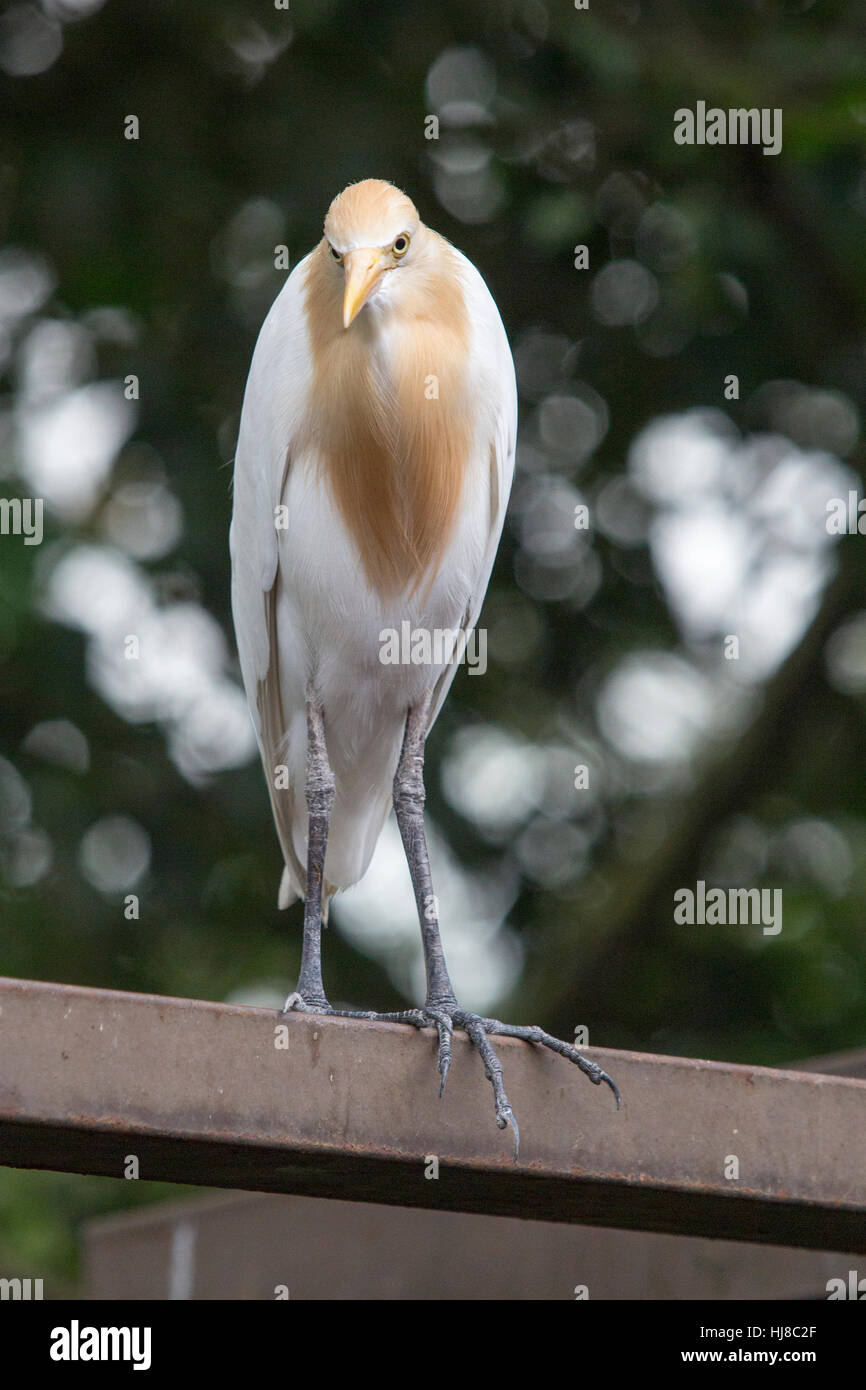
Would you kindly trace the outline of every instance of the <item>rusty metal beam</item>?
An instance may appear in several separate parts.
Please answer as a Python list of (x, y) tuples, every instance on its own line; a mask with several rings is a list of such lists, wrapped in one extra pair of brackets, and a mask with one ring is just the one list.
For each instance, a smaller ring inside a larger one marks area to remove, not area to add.
[[(404, 1026), (294, 1015), (286, 1021), (287, 1050), (275, 1046), (278, 1017), (270, 1011), (154, 996), (0, 979), (0, 1163), (123, 1177), (130, 1154), (138, 1158), (140, 1178), (732, 1239), (866, 1253), (866, 1080), (594, 1049), (589, 1054), (615, 1076), (623, 1095), (623, 1110), (561, 1058), (512, 1039), (497, 1039), (511, 1099), (523, 1129), (520, 1162), (512, 1162), (510, 1141), (493, 1124), (490, 1088), (464, 1035), (456, 1034), (448, 1090), (438, 1100), (433, 1036)], [(434, 1154), (438, 1158), (439, 1178), (425, 1177)]]

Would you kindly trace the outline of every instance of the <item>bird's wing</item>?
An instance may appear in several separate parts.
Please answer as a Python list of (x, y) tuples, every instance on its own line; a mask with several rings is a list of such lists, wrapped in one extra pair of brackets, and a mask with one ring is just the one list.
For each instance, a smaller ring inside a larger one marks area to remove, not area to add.
[(266, 318), (256, 344), (244, 398), (235, 463), (230, 548), (232, 560), (232, 609), (243, 681), (259, 745), (283, 856), (302, 886), (306, 875), (293, 849), (291, 831), (293, 788), (276, 790), (274, 778), (289, 717), (282, 697), (276, 637), (276, 620), (279, 579), (278, 508), (282, 505), (290, 463), (289, 445), (305, 407), (310, 376), (308, 343), (303, 298), (306, 259), (296, 266)]
[[(481, 275), (468, 259), (455, 250), (461, 268), (471, 321), (474, 327), (472, 359), (484, 368), (484, 381), (477, 384), (476, 398), (490, 400), (492, 408), (487, 417), (486, 429), (482, 433), (480, 466), (486, 465), (490, 515), (487, 543), (477, 570), (462, 623), (464, 633), (476, 626), (489, 582), (500, 540), (512, 484), (515, 458), (518, 406), (514, 366), (506, 332), (494, 301)], [(459, 662), (459, 648), (455, 658), (441, 675), (433, 692), (428, 729), (432, 727), (453, 681)]]

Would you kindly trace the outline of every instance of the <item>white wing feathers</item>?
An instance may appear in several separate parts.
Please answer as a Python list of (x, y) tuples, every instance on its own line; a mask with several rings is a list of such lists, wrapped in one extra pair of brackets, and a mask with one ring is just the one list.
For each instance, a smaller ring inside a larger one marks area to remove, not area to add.
[[(235, 463), (230, 549), (232, 560), (232, 608), (243, 681), (256, 732), (283, 855), (302, 885), (306, 874), (293, 849), (291, 829), (293, 800), (291, 788), (276, 794), (274, 778), (287, 718), (281, 698), (279, 653), (276, 640), (276, 613), (279, 578), (279, 534), (276, 509), (281, 505), (289, 466), (288, 443), (305, 406), (309, 379), (309, 360), (302, 294), (306, 260), (294, 269), (263, 324), (255, 349), (244, 398)], [(285, 874), (280, 894), (282, 907), (291, 901)]]
[[(499, 545), (512, 484), (515, 459), (518, 406), (514, 366), (506, 333), (494, 301), (481, 275), (468, 259), (453, 248), (461, 263), (475, 336), (473, 357), (490, 365), (493, 388), (488, 394), (495, 404), (492, 421), (489, 425), (489, 442), (483, 457), (489, 467), (490, 526), (487, 543), (462, 624), (464, 632), (475, 628), (483, 604)], [(428, 729), (433, 725), (453, 681), (459, 663), (455, 661), (439, 679), (432, 702)]]

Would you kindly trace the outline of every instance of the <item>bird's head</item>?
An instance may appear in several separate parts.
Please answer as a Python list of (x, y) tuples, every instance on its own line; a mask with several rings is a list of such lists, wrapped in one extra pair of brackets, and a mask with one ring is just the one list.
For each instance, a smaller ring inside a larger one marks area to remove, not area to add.
[(323, 250), (329, 262), (332, 275), (344, 277), (343, 298), (343, 327), (348, 329), (366, 303), (392, 283), (388, 272), (402, 271), (415, 264), (423, 249), (426, 230), (412, 201), (398, 189), (385, 181), (370, 179), (349, 186), (334, 199), (327, 213), (324, 225), (325, 243)]

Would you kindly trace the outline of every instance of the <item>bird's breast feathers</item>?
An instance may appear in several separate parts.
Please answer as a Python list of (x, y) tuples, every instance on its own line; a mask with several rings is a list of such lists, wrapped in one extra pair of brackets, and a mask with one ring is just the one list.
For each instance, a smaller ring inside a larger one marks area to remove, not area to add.
[(307, 399), (297, 451), (314, 459), (356, 549), (368, 585), (384, 598), (416, 589), (437, 570), (453, 533), (479, 414), (471, 395), (470, 328), (466, 298), (456, 255), (444, 242), (432, 268), (420, 271), (411, 287), (401, 284), (399, 305), (368, 305), (350, 332), (342, 328), (340, 294), (322, 245), (309, 259), (304, 276), (303, 295), (311, 368)]

